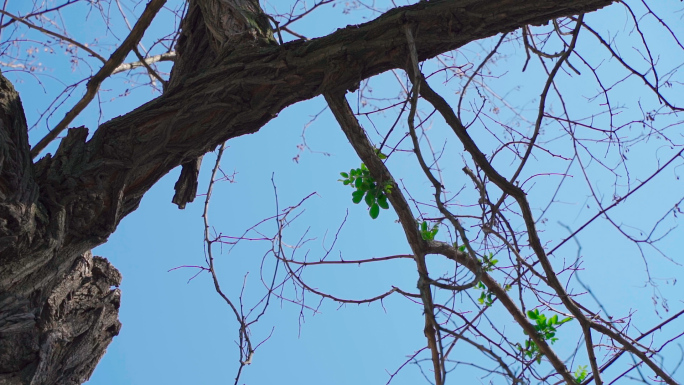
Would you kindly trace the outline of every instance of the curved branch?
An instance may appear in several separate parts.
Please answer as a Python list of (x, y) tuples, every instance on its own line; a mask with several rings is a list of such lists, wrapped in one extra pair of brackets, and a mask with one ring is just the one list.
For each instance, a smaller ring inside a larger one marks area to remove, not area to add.
[[(517, 4), (502, 0), (489, 2), (462, 0), (450, 1), (423, 2), (410, 6), (396, 8), (368, 23), (341, 29), (326, 37), (305, 42), (299, 41), (277, 46), (244, 45), (220, 54), (212, 68), (204, 68), (197, 74), (189, 73), (193, 67), (187, 65), (185, 73), (174, 71), (169, 89), (163, 95), (131, 112), (101, 125), (83, 149), (78, 175), (58, 169), (51, 183), (61, 184), (61, 179), (77, 181), (72, 189), (78, 190), (107, 174), (106, 181), (99, 189), (108, 200), (81, 209), (93, 214), (78, 227), (88, 232), (101, 228), (106, 237), (124, 216), (134, 210), (145, 192), (170, 170), (207, 152), (228, 139), (257, 131), (287, 106), (316, 96), (333, 89), (352, 88), (361, 80), (394, 68), (405, 68), (406, 46), (403, 25), (410, 22), (417, 31), (415, 39), (418, 59), (424, 60), (479, 39), (514, 29), (529, 23), (538, 23), (561, 16), (594, 10), (610, 4), (613, 0), (535, 0)], [(31, 152), (34, 156), (60, 131), (56, 129)], [(69, 152), (66, 148), (60, 148), (56, 157)], [(52, 160), (46, 160), (42, 167), (51, 168)], [(164, 0), (153, 0), (148, 7), (159, 4)], [(132, 33), (129, 40), (131, 47), (135, 45)], [(117, 52), (122, 52), (129, 44), (122, 45)], [(112, 62), (112, 70), (121, 64)]]

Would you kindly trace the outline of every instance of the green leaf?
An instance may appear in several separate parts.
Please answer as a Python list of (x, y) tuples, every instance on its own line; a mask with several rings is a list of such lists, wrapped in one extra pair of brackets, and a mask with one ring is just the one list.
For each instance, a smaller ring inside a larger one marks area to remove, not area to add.
[(378, 217), (380, 208), (377, 204), (373, 204), (370, 208), (369, 213), (372, 219), (376, 219)]
[(343, 180), (343, 184), (346, 185), (348, 185), (352, 182), (349, 180)]
[(550, 319), (549, 321), (551, 325), (556, 324), (558, 324), (558, 315), (553, 315)]
[(365, 201), (370, 208), (373, 204), (375, 204), (376, 197), (375, 196), (374, 191), (373, 189), (369, 189), (366, 194), (365, 197)]
[(588, 374), (586, 365), (580, 365), (574, 374), (576, 383), (579, 384), (585, 380)]
[(381, 192), (377, 198), (377, 202), (380, 207), (384, 209), (389, 209), (389, 205), (387, 200), (387, 196), (382, 193)]
[(361, 190), (357, 190), (352, 193), (352, 199), (353, 203), (357, 204), (360, 203), (363, 198), (365, 192)]
[(355, 181), (355, 187), (357, 188), (361, 188), (361, 187), (363, 183), (363, 178), (357, 178)]
[(419, 225), (419, 230), (421, 234), (421, 237), (425, 240), (433, 240), (435, 232), (434, 231), (436, 227), (436, 224), (432, 229), (428, 229), (428, 225), (426, 221), (422, 221)]
[(380, 149), (376, 148), (375, 151), (376, 155), (382, 160), (387, 159), (387, 156), (380, 151)]
[(527, 312), (528, 317), (533, 320), (535, 320), (539, 318), (539, 314), (538, 309), (534, 309), (536, 310), (531, 310)]
[(345, 178), (348, 178), (349, 176), (349, 174), (345, 172), (341, 172), (340, 175)]

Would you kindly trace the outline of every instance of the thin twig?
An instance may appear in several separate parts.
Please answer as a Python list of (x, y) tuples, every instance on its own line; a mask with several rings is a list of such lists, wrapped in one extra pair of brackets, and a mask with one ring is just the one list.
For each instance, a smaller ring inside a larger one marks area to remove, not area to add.
[(0, 9), (0, 13), (9, 17), (23, 24), (32, 29), (34, 29), (46, 34), (67, 42), (76, 46), (82, 49), (88, 53), (102, 62), (106, 63), (105, 58), (85, 45), (66, 36), (49, 30), (29, 22), (22, 18)]
[(98, 72), (88, 81), (85, 94), (55, 127), (31, 149), (31, 157), (35, 158), (54, 140), (64, 131), (67, 127), (87, 106), (95, 97), (102, 82), (112, 74), (122, 63), (128, 54), (138, 43), (156, 15), (166, 2), (166, 0), (151, 0), (132, 29), (130, 33), (122, 43), (112, 54), (108, 60), (101, 59), (105, 63)]

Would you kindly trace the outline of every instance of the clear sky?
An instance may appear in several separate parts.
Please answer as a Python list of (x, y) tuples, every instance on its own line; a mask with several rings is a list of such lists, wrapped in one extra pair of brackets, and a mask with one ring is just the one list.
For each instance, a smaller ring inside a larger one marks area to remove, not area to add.
[[(123, 273), (120, 335), (115, 338), (88, 384), (207, 384), (232, 383), (237, 369), (237, 324), (231, 311), (213, 289), (211, 278), (188, 266), (204, 264), (202, 196), (182, 211), (170, 202), (179, 171), (175, 169), (148, 192), (138, 210), (123, 220), (108, 242), (93, 251), (106, 258)], [(302, 239), (310, 240), (293, 255), (315, 261), (324, 254), (341, 227), (331, 258), (362, 259), (411, 252), (392, 211), (382, 211), (378, 220), (371, 220), (364, 206), (351, 204), (350, 189), (339, 182), (339, 172), (358, 167), (360, 162), (329, 111), (325, 110), (325, 100), (318, 98), (289, 107), (257, 133), (229, 141), (221, 169), (235, 178), (216, 184), (209, 217), (215, 233), (237, 237), (256, 223), (276, 213), (275, 184), (279, 208), (294, 205), (314, 193), (301, 207), (301, 216), (286, 230), (284, 242), (290, 247)], [(240, 384), (383, 384), (415, 352), (425, 346), (422, 307), (402, 297), (392, 295), (380, 304), (343, 306), (307, 293), (305, 302), (309, 309), (286, 301), (274, 300), (264, 317), (252, 327), (252, 340), (263, 343), (257, 350), (252, 364), (244, 369)], [(553, 254), (555, 267), (568, 266), (580, 255), (583, 269), (578, 274), (616, 319), (633, 313), (632, 334), (647, 330), (684, 307), (677, 278), (682, 276), (682, 233), (677, 217), (670, 213), (656, 230), (656, 236), (674, 228), (658, 245), (667, 259), (646, 244), (641, 249), (625, 239), (607, 221), (601, 218)], [(624, 130), (625, 148), (615, 149), (594, 132), (581, 131), (585, 138), (596, 139), (593, 150), (602, 157), (569, 168), (563, 190), (545, 213), (568, 162), (539, 151), (521, 179), (537, 216), (543, 241), (550, 248), (597, 213), (597, 204), (587, 191), (583, 168), (604, 204), (634, 188), (682, 146), (681, 118), (662, 116), (656, 126), (669, 128), (663, 135), (636, 142), (647, 131), (630, 126)], [(502, 109), (488, 108), (469, 130), (487, 154), (499, 145), (492, 134), (505, 137), (506, 125), (529, 134), (546, 76), (538, 61), (532, 60), (524, 73), (525, 53), (519, 42), (507, 42), (486, 75), (486, 86), (471, 87), (465, 101), (467, 111), (477, 107), (482, 93), (491, 101), (498, 95), (520, 114), (513, 114), (502, 101), (492, 101)], [(309, 285), (344, 298), (370, 298), (396, 286), (415, 293), (415, 264), (409, 259), (361, 266), (308, 267), (303, 276)], [(64, 112), (60, 109), (47, 121), (38, 117), (63, 86), (98, 69), (96, 61), (70, 66), (68, 58), (56, 48), (56, 54), (38, 53), (35, 60), (46, 68), (36, 76), (2, 70), (20, 92), (29, 122), (31, 143), (36, 143)], [(274, 264), (268, 241), (243, 242), (217, 256), (217, 272), (224, 290), (235, 302), (244, 286), (244, 308), (250, 308), (265, 294), (262, 279), (269, 280)], [(682, 198), (682, 163), (680, 159), (612, 213), (614, 220), (634, 235), (647, 231)], [(126, 112), (159, 95), (149, 88), (136, 85), (145, 77), (129, 78), (123, 72), (103, 84), (99, 107), (94, 102), (72, 126), (85, 125), (93, 131), (98, 124)], [(467, 188), (460, 198), (464, 212), (472, 209), (474, 191), (460, 168), (472, 162), (439, 118), (425, 123), (432, 147), (448, 149), (439, 163), (452, 191)], [(105, 30), (96, 11), (83, 4), (73, 6), (62, 13), (72, 38), (95, 41), (103, 47), (127, 34), (115, 2), (103, 8), (113, 27)], [(567, 69), (557, 79), (573, 117), (588, 117), (606, 109), (601, 97), (591, 71), (576, 58), (570, 62), (582, 72), (580, 76)], [(321, 36), (348, 25), (366, 21), (379, 15), (364, 7), (349, 9), (343, 1), (317, 10), (291, 28), (309, 37)], [(617, 5), (587, 16), (586, 23), (622, 42), (622, 54), (642, 71), (645, 62), (633, 47), (638, 38), (623, 7)], [(660, 106), (636, 78), (615, 85), (616, 126), (640, 117), (639, 104), (646, 111)], [(682, 51), (675, 51), (673, 41), (654, 19), (643, 18), (650, 46), (666, 74), (670, 70), (673, 81), (681, 81)], [(579, 51), (609, 85), (626, 75), (585, 30), (578, 41)], [(350, 104), (364, 112), (402, 93), (392, 72), (373, 79), (365, 90), (366, 106), (356, 94), (349, 96)], [(429, 199), (428, 183), (419, 171), (412, 153), (399, 153), (387, 164), (417, 198)], [(478, 65), (500, 36), (470, 44), (453, 55), (455, 66)], [(377, 143), (396, 117), (396, 110), (359, 119)], [(461, 364), (449, 379), (452, 384), (505, 383)], [(455, 106), (463, 79), (446, 82), (451, 76), (448, 71), (436, 74), (430, 80)], [(557, 125), (550, 124), (542, 129), (542, 143), (559, 154), (570, 154)], [(680, 3), (655, 4), (678, 36), (684, 37)], [(148, 48), (158, 36), (173, 32), (171, 12), (163, 12), (142, 41)], [(425, 382), (416, 365), (408, 365), (391, 382), (399, 385)], [(578, 325), (569, 325), (564, 339), (554, 347), (566, 358), (575, 347)], [(518, 330), (498, 303), (487, 313), (509, 330)], [(199, 191), (205, 193), (215, 153), (204, 158)], [(676, 340), (663, 355), (670, 370), (683, 353)], [(597, 165), (600, 161), (613, 168), (622, 154), (629, 170), (618, 177)], [(654, 336), (657, 343), (684, 329), (684, 321), (677, 321)], [(514, 166), (510, 154), (502, 153), (496, 164), (509, 175)], [(478, 356), (463, 344), (453, 358), (466, 361)], [(547, 104), (547, 113), (560, 115), (561, 102), (556, 97)], [(132, 22), (144, 7), (144, 2), (124, 9)], [(477, 311), (467, 295), (461, 295), (459, 309)], [(598, 128), (609, 123), (605, 114), (592, 119)], [(272, 236), (274, 225), (270, 221), (259, 229)], [(273, 1), (264, 8), (284, 10), (288, 7)], [(574, 277), (568, 281), (574, 293), (582, 292)], [(430, 261), (432, 269), (448, 268), (435, 258)], [(681, 94), (663, 91), (682, 106)], [(595, 310), (599, 309), (587, 294), (582, 301)], [(424, 73), (431, 73), (439, 63), (426, 63)], [(408, 130), (400, 124), (394, 143)], [(312, 151), (300, 149), (305, 126), (305, 141)], [(581, 354), (573, 366), (588, 364)], [(389, 2), (376, 2), (377, 9), (387, 9)], [(475, 359), (477, 363), (492, 368), (491, 361)], [(523, 341), (523, 334), (511, 331), (512, 338)], [(66, 109), (77, 100), (72, 98), (63, 103)], [(179, 2), (169, 1), (168, 8), (178, 8)], [(28, 11), (13, 3), (16, 13)], [(445, 230), (437, 239), (449, 240)], [(284, 292), (291, 297), (296, 294), (289, 287)], [(675, 378), (684, 382), (683, 369)], [(436, 213), (423, 207), (428, 217)], [(3, 31), (3, 42), (11, 38)], [(477, 289), (467, 294), (479, 296)]]

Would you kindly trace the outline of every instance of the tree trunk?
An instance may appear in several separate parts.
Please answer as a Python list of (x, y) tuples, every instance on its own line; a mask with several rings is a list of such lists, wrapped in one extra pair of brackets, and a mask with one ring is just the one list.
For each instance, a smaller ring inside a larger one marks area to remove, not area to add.
[[(136, 209), (145, 191), (176, 166), (198, 167), (197, 159), (229, 138), (255, 132), (287, 106), (334, 89), (353, 89), (359, 81), (394, 68), (405, 68), (409, 61), (403, 25), (413, 26), (419, 59), (424, 60), (474, 41), (526, 25), (544, 23), (554, 18), (590, 12), (610, 4), (614, 0), (546, 0), (510, 1), (453, 0), (421, 2), (412, 6), (396, 8), (366, 24), (344, 28), (324, 38), (277, 45), (256, 0), (190, 0), (178, 46), (178, 58), (165, 94), (125, 115), (102, 124), (88, 142), (86, 127), (71, 128), (56, 152), (33, 164), (30, 154), (26, 122), (18, 94), (7, 79), (0, 75), (0, 298), (0, 384), (79, 384), (87, 380), (121, 325), (117, 319), (119, 303), (121, 274), (103, 258), (92, 256), (90, 249), (107, 241), (121, 219)], [(193, 199), (196, 174), (191, 168), (179, 182), (175, 202), (183, 205)]]
[[(118, 317), (120, 290), (111, 288), (119, 285), (121, 278), (119, 273), (106, 259), (92, 256), (90, 249), (106, 238), (95, 237), (87, 241), (73, 242), (74, 234), (70, 232), (71, 223), (83, 220), (83, 213), (78, 211), (76, 201), (84, 199), (96, 200), (104, 198), (90, 193), (80, 197), (73, 194), (61, 195), (64, 185), (55, 189), (42, 187), (36, 178), (35, 167), (30, 158), (26, 122), (19, 96), (7, 79), (0, 76), (0, 215), (0, 384), (79, 384), (87, 380), (113, 337), (118, 334), (121, 327)], [(77, 170), (86, 164), (68, 163), (67, 158), (78, 160), (77, 151), (64, 154), (63, 162), (57, 162), (63, 171)], [(63, 144), (68, 146), (75, 138), (82, 142), (85, 129), (74, 129)], [(64, 181), (65, 185), (74, 184), (73, 179)]]

